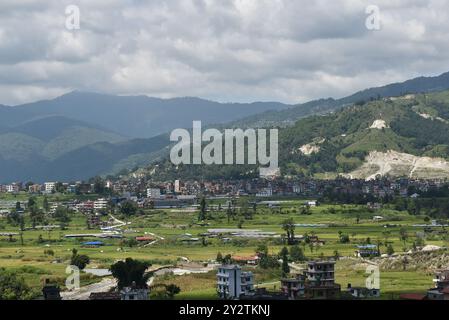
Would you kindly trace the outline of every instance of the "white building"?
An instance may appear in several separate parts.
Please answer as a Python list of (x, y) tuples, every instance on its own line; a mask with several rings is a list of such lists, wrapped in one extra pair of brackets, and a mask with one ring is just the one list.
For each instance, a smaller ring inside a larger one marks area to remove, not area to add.
[(217, 274), (217, 291), (221, 299), (239, 299), (240, 296), (249, 294), (250, 292), (254, 290), (254, 278), (252, 272), (242, 272), (241, 267), (237, 265), (223, 265), (219, 267)]
[(304, 204), (307, 206), (312, 207), (316, 207), (317, 205), (317, 201), (308, 201)]
[(260, 190), (256, 195), (256, 197), (271, 197), (273, 194), (273, 192), (272, 188), (264, 188)]
[(302, 193), (302, 189), (301, 186), (298, 185), (294, 185), (293, 188), (293, 193), (299, 194)]
[(44, 188), (46, 193), (53, 193), (51, 192), (55, 191), (56, 187), (56, 183), (54, 182), (45, 182), (44, 184)]
[(161, 195), (161, 193), (160, 189), (156, 188), (148, 188), (147, 191), (147, 198), (155, 199), (159, 199)]
[(174, 192), (176, 193), (180, 193), (181, 191), (181, 184), (180, 180), (175, 180), (174, 187)]
[(107, 209), (108, 205), (108, 200), (103, 198), (101, 198), (94, 201), (94, 210), (102, 210)]
[(6, 191), (9, 193), (15, 193), (19, 192), (19, 188), (18, 185), (14, 184), (10, 184), (12, 185), (7, 185), (6, 187)]

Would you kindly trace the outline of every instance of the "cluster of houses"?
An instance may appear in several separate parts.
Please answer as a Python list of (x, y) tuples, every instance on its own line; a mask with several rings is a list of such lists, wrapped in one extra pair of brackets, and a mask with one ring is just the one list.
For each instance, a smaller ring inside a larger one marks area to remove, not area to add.
[[(140, 177), (132, 180), (116, 182), (114, 185), (117, 190), (125, 190), (136, 193), (144, 193), (149, 186), (154, 190), (163, 194), (194, 195), (198, 195), (202, 194), (220, 196), (229, 196), (252, 195), (262, 198), (266, 198), (274, 196), (287, 196), (300, 195), (308, 197), (320, 197), (330, 190), (343, 193), (350, 195), (359, 194), (369, 194), (377, 198), (382, 198), (388, 196), (416, 197), (418, 192), (426, 192), (432, 189), (437, 189), (443, 186), (448, 182), (444, 179), (424, 180), (406, 179), (381, 179), (368, 181), (355, 179), (318, 180), (306, 178), (299, 180), (284, 178), (279, 178), (274, 180), (260, 179), (233, 180), (195, 181), (186, 181), (176, 180), (173, 182), (166, 182), (156, 183), (144, 177)], [(409, 193), (413, 190), (412, 194)]]
[[(288, 196), (299, 195), (307, 197), (320, 197), (330, 191), (350, 195), (368, 194), (378, 198), (383, 198), (389, 196), (417, 197), (419, 192), (425, 192), (442, 187), (448, 182), (444, 179), (425, 180), (409, 179), (380, 179), (367, 181), (363, 180), (338, 178), (333, 180), (318, 180), (306, 178), (297, 180), (286, 178), (280, 178), (272, 180), (262, 179), (227, 180), (201, 181), (184, 181), (178, 180), (166, 182), (156, 182), (145, 176), (140, 176), (133, 178), (124, 178), (114, 181), (108, 180), (102, 181), (105, 189), (109, 190), (111, 194), (119, 194), (128, 193), (137, 195), (141, 198), (146, 196), (156, 200), (163, 196), (191, 197), (200, 195), (219, 196), (234, 196), (253, 195), (260, 198), (268, 198), (274, 196)], [(95, 191), (95, 183), (85, 183), (80, 181), (75, 183), (53, 182), (46, 182), (42, 184), (26, 183), (14, 183), (6, 185), (0, 185), (0, 193), (16, 193), (22, 191), (30, 192), (34, 194), (60, 192), (89, 194)]]
[(9, 193), (28, 192), (31, 194), (49, 194), (57, 192), (74, 193), (78, 192), (81, 193), (93, 193), (93, 184), (80, 182), (71, 183), (57, 182), (46, 182), (42, 184), (29, 183), (15, 182), (15, 183), (4, 185), (0, 185), (0, 193)]
[(442, 270), (438, 270), (435, 274), (433, 281), (434, 287), (429, 289), (426, 294), (416, 293), (407, 293), (400, 295), (401, 299), (406, 300), (449, 300), (449, 269)]
[(354, 287), (348, 284), (346, 292), (342, 292), (340, 284), (335, 283), (335, 261), (331, 260), (324, 260), (320, 261), (309, 261), (304, 272), (288, 278), (284, 278), (280, 280), (281, 284), (280, 291), (274, 292), (270, 292), (265, 289), (259, 288), (255, 288), (253, 272), (247, 271), (242, 271), (242, 267), (236, 264), (230, 265), (222, 265), (218, 268), (217, 277), (217, 293), (221, 299), (247, 300), (260, 299), (293, 300), (333, 300), (342, 298), (344, 293), (344, 298), (373, 298), (380, 297), (380, 288), (370, 288)]

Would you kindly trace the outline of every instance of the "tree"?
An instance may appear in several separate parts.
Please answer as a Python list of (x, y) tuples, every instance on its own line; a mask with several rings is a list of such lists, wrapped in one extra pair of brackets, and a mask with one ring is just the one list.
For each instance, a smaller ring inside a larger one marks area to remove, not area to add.
[(288, 245), (293, 245), (295, 242), (295, 237), (294, 233), (295, 229), (295, 225), (293, 219), (285, 219), (282, 225), (283, 230), (287, 232), (286, 233), (287, 241)]
[(406, 242), (408, 238), (408, 234), (406, 228), (401, 228), (399, 232), (400, 238), (403, 242), (405, 247)]
[(71, 264), (77, 267), (81, 270), (83, 270), (90, 262), (90, 260), (88, 256), (86, 255), (79, 255), (77, 250), (75, 249), (72, 250)]
[(38, 207), (35, 203), (30, 206), (28, 206), (28, 209), (30, 214), (30, 218), (32, 225), (33, 228), (35, 228), (38, 223), (43, 223), (45, 220), (45, 216), (44, 212), (40, 209)]
[(338, 250), (335, 250), (334, 253), (334, 258), (337, 262), (339, 260), (341, 256)]
[(132, 201), (128, 200), (121, 203), (120, 208), (121, 215), (122, 214), (126, 216), (132, 216), (136, 214), (138, 209), (136, 203)]
[(295, 262), (301, 262), (306, 260), (304, 259), (306, 259), (302, 248), (301, 248), (297, 245), (290, 247), (290, 258)]
[(276, 257), (270, 256), (268, 253), (268, 249), (267, 245), (264, 244), (260, 244), (256, 249), (256, 254), (259, 258), (259, 264), (260, 268), (265, 269), (272, 269), (277, 268), (279, 267), (279, 263)]
[(30, 197), (28, 200), (28, 202), (27, 207), (30, 208), (36, 205), (37, 204), (36, 202), (36, 198), (34, 197)]
[(23, 216), (24, 215), (21, 215), (19, 220), (19, 224), (20, 236), (21, 246), (25, 245), (24, 244), (23, 234), (25, 229), (25, 220)]
[(256, 249), (256, 255), (260, 257), (265, 256), (269, 255), (268, 254), (268, 248), (266, 244), (260, 244)]
[(341, 243), (345, 244), (350, 242), (350, 238), (349, 235), (345, 234), (343, 234), (340, 230), (339, 233), (339, 239), (340, 243)]
[(0, 300), (29, 300), (33, 298), (35, 294), (28, 286), (25, 282), (23, 278), (19, 277), (16, 273), (9, 271), (3, 268), (0, 268)]
[(387, 253), (389, 256), (393, 255), (395, 251), (394, 250), (391, 244), (389, 244), (387, 248)]
[(173, 299), (175, 295), (180, 293), (181, 291), (181, 289), (177, 286), (175, 284), (171, 284), (166, 286), (166, 294), (169, 299)]
[(63, 227), (71, 221), (71, 219), (69, 215), (68, 209), (64, 207), (60, 206), (58, 206), (55, 211), (53, 215), (53, 216), (57, 222), (58, 221), (61, 225), (61, 227)]
[(402, 260), (403, 270), (404, 271), (406, 271), (407, 266), (409, 263), (408, 258), (407, 260), (407, 256), (404, 256)]
[(290, 272), (290, 268), (288, 262), (289, 261), (288, 256), (289, 252), (287, 248), (285, 247), (281, 250), (280, 255), (282, 260), (282, 264), (281, 269), (282, 267), (282, 273), (283, 277), (286, 277)]
[(21, 220), (21, 215), (17, 212), (18, 211), (14, 209), (8, 214), (7, 218), (7, 222), (12, 225), (14, 226), (18, 226), (19, 225)]
[(248, 207), (248, 202), (246, 201), (242, 201), (241, 206), (241, 212), (243, 215), (245, 219), (250, 220), (254, 217), (253, 216), (251, 209), (250, 211)]
[(105, 194), (106, 188), (105, 189), (105, 184), (104, 180), (100, 177), (96, 176), (98, 177), (93, 178), (93, 182), (92, 180), (93, 185), (93, 189), (95, 194), (101, 195)]
[(228, 224), (230, 223), (230, 219), (233, 215), (231, 207), (231, 202), (229, 202), (228, 205), (227, 212), (226, 210)]
[(205, 197), (202, 197), (200, 201), (200, 210), (198, 218), (199, 221), (202, 221), (206, 219), (206, 202)]
[(46, 213), (48, 213), (50, 209), (50, 207), (47, 196), (44, 196), (43, 203), (43, 207)]
[(119, 261), (115, 264), (111, 265), (110, 270), (114, 278), (116, 278), (118, 283), (118, 289), (120, 290), (126, 287), (129, 287), (135, 284), (137, 288), (147, 288), (147, 280), (151, 277), (152, 273), (147, 273), (146, 270), (152, 265), (146, 262), (135, 260), (131, 258), (128, 258), (124, 261)]
[(224, 264), (231, 264), (232, 262), (232, 258), (231, 254), (228, 254), (224, 256), (222, 262)]

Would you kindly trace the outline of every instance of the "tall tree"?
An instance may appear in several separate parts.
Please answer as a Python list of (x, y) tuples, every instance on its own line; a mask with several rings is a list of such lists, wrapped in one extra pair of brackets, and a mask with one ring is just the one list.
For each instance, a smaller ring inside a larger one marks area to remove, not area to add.
[(282, 223), (282, 227), (285, 232), (286, 230), (286, 234), (287, 240), (288, 245), (293, 245), (295, 242), (295, 233), (294, 235), (295, 229), (295, 224), (292, 218), (288, 219), (287, 219)]
[(198, 218), (199, 221), (202, 221), (206, 219), (206, 202), (205, 197), (202, 197), (200, 201), (200, 210)]
[(81, 270), (83, 270), (90, 262), (90, 258), (86, 255), (80, 255), (76, 249), (72, 249), (71, 265), (73, 265), (77, 267)]
[(132, 201), (128, 200), (121, 203), (120, 207), (120, 211), (123, 215), (128, 216), (132, 216), (136, 214), (138, 209), (136, 204)]
[(290, 272), (290, 268), (288, 262), (289, 262), (289, 258), (288, 256), (289, 252), (287, 248), (285, 247), (281, 250), (280, 255), (282, 260), (282, 264), (281, 269), (282, 267), (282, 273), (283, 277), (286, 277)]
[(118, 283), (118, 289), (122, 289), (125, 287), (129, 287), (135, 284), (139, 288), (147, 288), (147, 280), (151, 277), (152, 273), (147, 273), (146, 270), (151, 266), (149, 263), (132, 259), (127, 257), (125, 261), (119, 261), (111, 266), (110, 269), (114, 278), (116, 278)]
[(44, 196), (43, 203), (43, 207), (45, 211), (45, 213), (48, 213), (49, 212), (50, 208), (49, 202), (47, 196)]

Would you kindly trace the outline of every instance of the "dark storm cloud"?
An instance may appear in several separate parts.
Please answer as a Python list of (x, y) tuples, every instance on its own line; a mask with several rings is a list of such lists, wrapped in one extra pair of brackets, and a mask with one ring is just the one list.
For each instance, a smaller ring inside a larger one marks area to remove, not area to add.
[[(275, 0), (235, 0), (223, 1), (201, 0), (134, 1), (130, 0), (21, 0), (1, 0), (0, 5), (0, 103), (15, 104), (38, 99), (52, 97), (74, 89), (122, 94), (144, 94), (163, 97), (182, 96), (197, 96), (226, 101), (277, 100), (294, 103), (314, 98), (331, 96), (340, 97), (360, 89), (407, 79), (415, 76), (438, 74), (449, 70), (449, 35), (449, 9), (445, 0), (390, 0), (374, 1), (352, 0), (321, 1)], [(79, 6), (81, 13), (81, 29), (73, 31), (65, 29), (65, 7), (72, 4)], [(365, 10), (368, 5), (378, 5), (381, 13), (381, 30), (371, 31), (365, 27), (366, 14)]]

